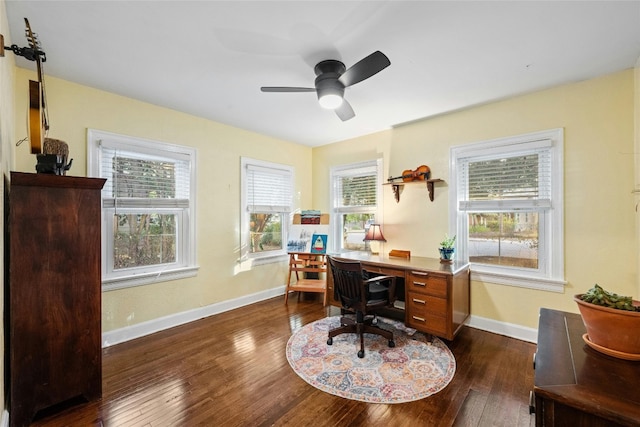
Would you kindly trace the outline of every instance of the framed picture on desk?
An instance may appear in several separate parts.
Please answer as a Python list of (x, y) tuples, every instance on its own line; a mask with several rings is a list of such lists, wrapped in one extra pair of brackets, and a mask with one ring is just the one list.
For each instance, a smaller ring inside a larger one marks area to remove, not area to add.
[(311, 245), (310, 252), (315, 253), (325, 254), (327, 247), (327, 234), (313, 234), (311, 241)]

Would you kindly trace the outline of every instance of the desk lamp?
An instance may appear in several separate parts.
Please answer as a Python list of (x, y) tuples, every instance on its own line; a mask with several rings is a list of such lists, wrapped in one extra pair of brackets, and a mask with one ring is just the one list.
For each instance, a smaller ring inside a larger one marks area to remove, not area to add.
[(378, 255), (380, 251), (380, 242), (387, 242), (383, 235), (380, 224), (371, 224), (363, 240), (370, 242), (371, 255)]

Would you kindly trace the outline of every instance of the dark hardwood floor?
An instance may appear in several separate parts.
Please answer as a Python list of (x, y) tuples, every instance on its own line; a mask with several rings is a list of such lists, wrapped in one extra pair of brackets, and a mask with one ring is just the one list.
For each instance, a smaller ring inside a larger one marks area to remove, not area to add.
[(534, 426), (534, 421), (528, 410), (529, 393), (533, 386), (532, 356), (536, 348), (533, 344), (466, 327), (453, 342), (446, 342), (456, 357), (457, 368), (453, 380), (443, 391), (419, 401), (394, 405), (370, 404), (343, 399), (315, 389), (296, 375), (287, 362), (284, 349), (292, 331), (298, 327), (328, 315), (340, 314), (337, 308), (323, 308), (321, 302), (303, 298), (299, 303), (294, 295), (286, 307), (282, 296), (104, 349), (103, 354), (103, 398), (97, 402), (68, 405), (54, 413), (41, 413), (33, 426), (307, 426)]

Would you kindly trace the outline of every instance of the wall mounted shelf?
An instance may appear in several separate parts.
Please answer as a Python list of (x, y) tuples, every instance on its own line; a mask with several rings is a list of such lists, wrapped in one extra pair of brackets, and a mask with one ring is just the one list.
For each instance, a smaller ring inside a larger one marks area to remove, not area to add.
[(393, 191), (396, 202), (400, 202), (400, 195), (405, 185), (412, 185), (419, 184), (425, 181), (429, 194), (429, 198), (433, 203), (434, 197), (434, 184), (437, 182), (445, 182), (441, 179), (434, 178), (436, 179), (429, 179), (422, 181), (417, 181), (397, 182), (399, 183), (391, 182), (382, 184), (391, 186)]

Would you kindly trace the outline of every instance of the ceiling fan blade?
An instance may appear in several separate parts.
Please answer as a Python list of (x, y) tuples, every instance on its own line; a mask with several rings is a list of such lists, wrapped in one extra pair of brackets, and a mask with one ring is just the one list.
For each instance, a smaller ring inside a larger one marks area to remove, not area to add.
[(337, 115), (342, 121), (346, 121), (354, 117), (355, 117), (355, 115), (354, 111), (351, 106), (345, 98), (342, 103), (339, 107), (335, 109), (335, 111)]
[(292, 87), (261, 87), (261, 91), (264, 92), (314, 92), (317, 90), (314, 88)]
[(390, 65), (389, 59), (381, 51), (376, 51), (358, 62), (344, 72), (338, 79), (345, 87), (351, 86), (364, 80), (378, 73)]

